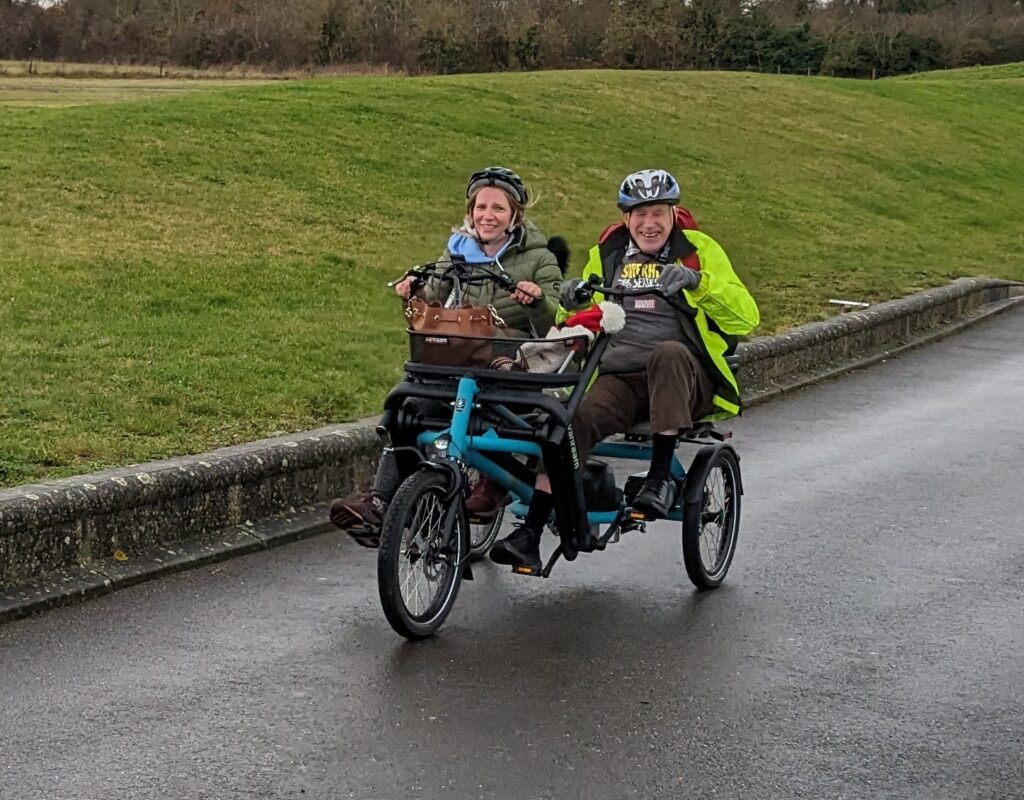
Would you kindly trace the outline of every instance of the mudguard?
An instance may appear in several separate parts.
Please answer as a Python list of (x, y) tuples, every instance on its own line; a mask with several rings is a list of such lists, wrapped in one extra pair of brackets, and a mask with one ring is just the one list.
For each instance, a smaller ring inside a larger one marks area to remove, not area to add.
[[(444, 523), (446, 528), (455, 524), (455, 515), (459, 513), (464, 498), (464, 474), (454, 461), (447, 459), (425, 460), (420, 462), (420, 467), (444, 473), (448, 476), (448, 491), (444, 499), (447, 510)], [(469, 558), (465, 557), (463, 563), (463, 578), (467, 580), (473, 580), (472, 570)], [(463, 544), (461, 549), (465, 553), (469, 553), (469, 526), (465, 525), (462, 529)]]
[[(731, 444), (720, 442), (704, 446), (696, 453), (688, 469), (683, 490), (683, 505), (700, 502), (706, 473), (709, 464), (720, 451), (727, 450), (731, 452), (739, 465), (739, 456)], [(737, 486), (741, 496), (743, 493), (742, 479), (739, 469), (737, 469)]]

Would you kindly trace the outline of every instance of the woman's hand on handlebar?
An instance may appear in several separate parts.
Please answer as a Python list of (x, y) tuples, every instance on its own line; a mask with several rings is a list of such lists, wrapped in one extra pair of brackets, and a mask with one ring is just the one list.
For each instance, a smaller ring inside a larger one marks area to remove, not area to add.
[(513, 299), (520, 304), (529, 306), (541, 300), (543, 296), (543, 291), (539, 285), (528, 281), (521, 281), (516, 284), (514, 288), (510, 293)]
[(404, 278), (394, 285), (394, 289), (397, 295), (407, 300), (410, 296), (412, 292), (412, 288), (415, 277), (410, 275)]
[(484, 265), (471, 265), (464, 262), (435, 262), (410, 269), (403, 278), (388, 284), (394, 288), (397, 295), (408, 300), (428, 279), (460, 283), (464, 287), (473, 283), (492, 281), (509, 293), (513, 299), (523, 305), (530, 306), (543, 301), (543, 290), (538, 284), (528, 281), (514, 282), (506, 273), (493, 271)]

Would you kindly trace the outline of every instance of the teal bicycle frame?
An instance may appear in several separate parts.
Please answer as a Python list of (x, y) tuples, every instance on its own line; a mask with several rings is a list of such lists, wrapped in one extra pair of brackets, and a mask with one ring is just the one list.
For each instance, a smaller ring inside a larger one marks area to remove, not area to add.
[[(439, 431), (424, 431), (417, 436), (417, 445), (433, 461), (445, 460), (464, 463), (495, 481), (517, 498), (510, 511), (517, 516), (524, 516), (532, 498), (534, 487), (519, 479), (493, 460), (487, 454), (499, 453), (540, 458), (542, 454), (540, 446), (534, 442), (502, 437), (493, 430), (477, 435), (470, 435), (470, 423), (479, 392), (477, 381), (471, 374), (459, 379), (450, 427)], [(597, 444), (591, 453), (595, 456), (646, 461), (650, 461), (652, 449), (650, 445), (626, 441), (605, 441)], [(621, 513), (620, 509), (613, 511), (587, 511), (586, 518), (590, 525), (613, 524)], [(503, 406), (495, 405), (492, 409), (513, 426), (528, 431), (533, 429), (529, 423)], [(672, 468), (673, 477), (682, 482), (687, 472), (677, 458), (673, 457)], [(682, 519), (682, 509), (676, 508), (665, 518), (678, 521)]]

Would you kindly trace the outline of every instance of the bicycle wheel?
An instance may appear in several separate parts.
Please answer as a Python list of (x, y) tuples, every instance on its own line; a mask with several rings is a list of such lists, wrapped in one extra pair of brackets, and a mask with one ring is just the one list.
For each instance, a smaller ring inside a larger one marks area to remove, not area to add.
[[(485, 557), (498, 535), (505, 512), (505, 506), (500, 506), (494, 518), (484, 521), (475, 521), (470, 517), (469, 524), (469, 559), (476, 561)], [(468, 485), (473, 486), (481, 477), (479, 471), (470, 468), (466, 475)]]
[(454, 604), (461, 581), (468, 532), (464, 509), (460, 497), (453, 500), (459, 505), (453, 518), (446, 527), (448, 482), (444, 473), (421, 468), (404, 481), (390, 504), (383, 520), (378, 558), (378, 590), (385, 615), (396, 632), (410, 639), (428, 638), (440, 627)]
[(503, 506), (492, 520), (469, 524), (470, 534), (469, 556), (473, 561), (481, 560), (486, 556), (497, 537), (504, 517), (505, 509)]
[(682, 527), (682, 545), (685, 568), (690, 579), (699, 589), (715, 588), (722, 583), (731, 564), (737, 541), (740, 520), (741, 494), (738, 459), (731, 449), (721, 448), (696, 469), (696, 474), (688, 475), (687, 486), (695, 484), (702, 486), (696, 501), (684, 503)]

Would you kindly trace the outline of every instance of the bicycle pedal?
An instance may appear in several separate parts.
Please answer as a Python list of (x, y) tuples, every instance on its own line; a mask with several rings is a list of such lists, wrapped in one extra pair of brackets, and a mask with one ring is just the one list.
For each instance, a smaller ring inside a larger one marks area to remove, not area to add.
[(627, 514), (620, 527), (620, 533), (638, 531), (642, 533), (646, 533), (646, 526), (647, 518), (640, 512), (635, 512), (641, 515), (640, 517), (634, 517), (632, 513)]
[(538, 577), (542, 577), (542, 571), (525, 565), (512, 566), (512, 572), (516, 574)]

